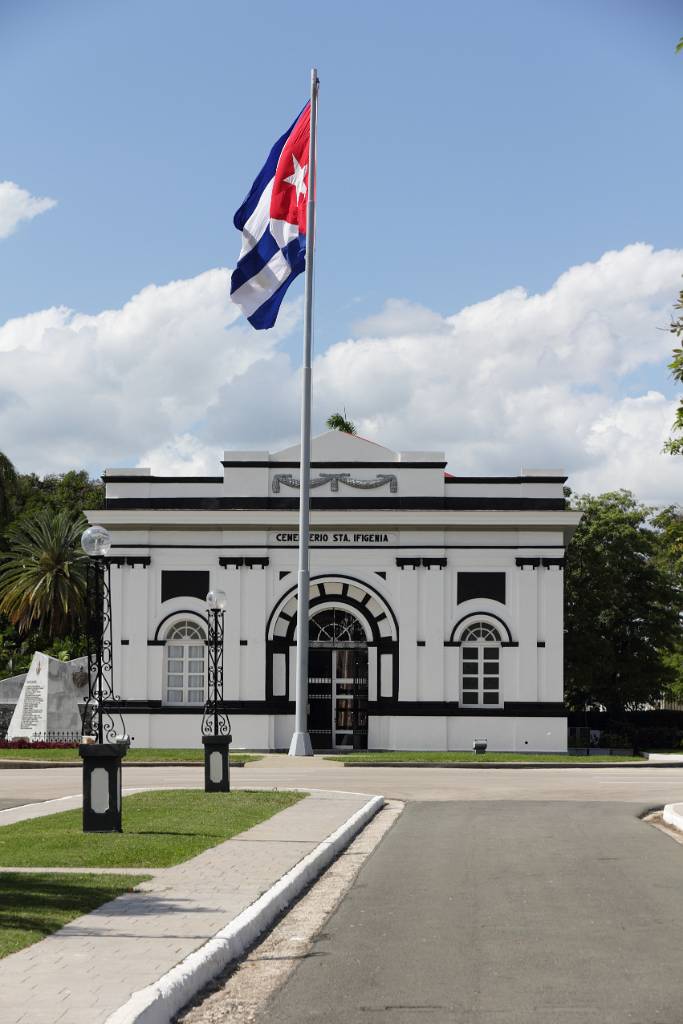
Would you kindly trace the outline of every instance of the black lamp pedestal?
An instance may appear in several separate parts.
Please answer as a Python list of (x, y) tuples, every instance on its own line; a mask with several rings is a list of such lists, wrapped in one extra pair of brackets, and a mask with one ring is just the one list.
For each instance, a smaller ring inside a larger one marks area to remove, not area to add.
[(229, 750), (232, 737), (228, 732), (226, 735), (206, 735), (202, 737), (205, 753), (205, 792), (230, 792), (229, 763)]
[(128, 751), (128, 745), (120, 743), (96, 743), (79, 745), (79, 753), (83, 761), (83, 832), (122, 832), (122, 759)]

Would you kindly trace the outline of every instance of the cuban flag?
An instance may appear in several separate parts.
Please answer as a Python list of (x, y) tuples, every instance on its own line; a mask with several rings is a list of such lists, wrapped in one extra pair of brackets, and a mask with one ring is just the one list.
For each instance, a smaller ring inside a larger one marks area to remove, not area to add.
[(310, 101), (292, 125), (272, 148), (247, 197), (234, 216), (234, 225), (242, 234), (242, 246), (238, 262), (231, 279), (231, 297), (255, 329), (266, 329), (274, 326), (281, 303), (290, 284), (305, 269), (306, 237), (306, 203), (308, 191), (308, 170), (310, 127)]

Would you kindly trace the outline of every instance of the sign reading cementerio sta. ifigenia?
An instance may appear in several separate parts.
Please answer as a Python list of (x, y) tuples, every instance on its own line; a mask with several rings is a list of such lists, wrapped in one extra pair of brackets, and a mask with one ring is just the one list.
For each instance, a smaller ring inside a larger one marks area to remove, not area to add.
[[(309, 536), (309, 544), (314, 545), (347, 545), (351, 546), (364, 545), (391, 545), (396, 543), (397, 539), (396, 534), (383, 532), (369, 531), (331, 531), (310, 531)], [(269, 543), (273, 544), (298, 545), (299, 535), (297, 531), (279, 531), (269, 535)]]

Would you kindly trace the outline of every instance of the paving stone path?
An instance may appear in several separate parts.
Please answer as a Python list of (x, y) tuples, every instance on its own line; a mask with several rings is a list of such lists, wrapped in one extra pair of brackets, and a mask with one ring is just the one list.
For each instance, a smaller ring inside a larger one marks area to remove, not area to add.
[[(159, 871), (133, 893), (126, 894), (77, 919), (49, 937), (0, 961), (0, 990), (2, 994), (2, 1024), (55, 1024), (66, 1019), (72, 1024), (100, 1024), (134, 992), (150, 984), (217, 933), (366, 803), (368, 795), (312, 791), (309, 797), (268, 820), (178, 866)], [(52, 808), (65, 810), (65, 800)]]

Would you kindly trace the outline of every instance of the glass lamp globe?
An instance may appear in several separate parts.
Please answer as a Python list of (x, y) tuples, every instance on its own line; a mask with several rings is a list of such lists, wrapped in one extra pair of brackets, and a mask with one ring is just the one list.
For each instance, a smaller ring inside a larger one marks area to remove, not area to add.
[(209, 609), (214, 610), (224, 610), (227, 602), (227, 596), (223, 590), (217, 589), (209, 592), (206, 597), (206, 603)]
[(92, 525), (83, 532), (81, 539), (81, 545), (85, 553), (91, 557), (100, 557), (105, 556), (109, 553), (111, 546), (111, 536), (108, 530), (100, 525)]

